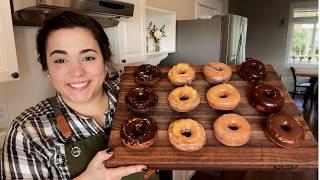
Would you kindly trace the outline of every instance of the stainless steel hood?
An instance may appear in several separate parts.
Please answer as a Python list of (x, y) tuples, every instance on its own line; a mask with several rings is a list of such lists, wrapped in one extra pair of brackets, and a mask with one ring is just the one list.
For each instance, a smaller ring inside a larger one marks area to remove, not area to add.
[(92, 17), (98, 21), (101, 25), (105, 27), (109, 27), (118, 25), (119, 21), (124, 18), (133, 17), (134, 6), (133, 4), (127, 3), (111, 0), (11, 0), (11, 8), (13, 20), (14, 25), (29, 26), (40, 26), (43, 20), (57, 12), (62, 10), (67, 9), (84, 13)]

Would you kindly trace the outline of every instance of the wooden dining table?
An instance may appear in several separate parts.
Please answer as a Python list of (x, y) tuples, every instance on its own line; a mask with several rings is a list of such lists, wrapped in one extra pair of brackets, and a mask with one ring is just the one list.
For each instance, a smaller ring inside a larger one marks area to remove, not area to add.
[(317, 77), (319, 76), (318, 71), (317, 69), (307, 69), (299, 68), (295, 68), (295, 72), (296, 76), (312, 77)]
[[(168, 93), (175, 88), (168, 80), (167, 75), (171, 67), (161, 67), (162, 78), (157, 85), (152, 88), (159, 99), (157, 104), (154, 108), (149, 116), (157, 125), (158, 129), (155, 143), (150, 147), (144, 150), (136, 150), (130, 149), (122, 144), (120, 136), (120, 130), (124, 122), (133, 116), (126, 106), (125, 97), (129, 91), (138, 86), (135, 82), (134, 73), (136, 66), (125, 67), (121, 82), (118, 101), (108, 145), (114, 149), (114, 156), (104, 163), (106, 167), (116, 167), (135, 164), (146, 164), (149, 168), (175, 170), (180, 169), (189, 170), (193, 169), (216, 170), (313, 170), (318, 168), (318, 146), (314, 137), (302, 115), (298, 110), (287, 90), (284, 86), (279, 77), (271, 65), (266, 65), (267, 69), (267, 75), (263, 82), (279, 89), (284, 99), (284, 105), (281, 111), (288, 114), (298, 121), (303, 127), (305, 131), (305, 139), (299, 148), (283, 148), (276, 145), (270, 141), (264, 132), (265, 123), (268, 115), (259, 111), (250, 105), (249, 95), (252, 84), (245, 81), (239, 76), (239, 65), (230, 65), (233, 73), (229, 83), (236, 87), (240, 93), (241, 97), (240, 103), (234, 110), (225, 112), (212, 109), (206, 102), (206, 92), (212, 85), (206, 81), (202, 72), (203, 66), (193, 66), (196, 71), (196, 79), (192, 82), (191, 86), (198, 91), (200, 98), (200, 105), (195, 109), (186, 113), (180, 113), (171, 109), (168, 103)], [(198, 121), (204, 127), (207, 141), (203, 148), (196, 152), (185, 152), (175, 149), (170, 143), (168, 139), (168, 127), (171, 121), (187, 117)], [(220, 116), (226, 113), (236, 113), (245, 117), (248, 121), (252, 129), (250, 139), (248, 143), (239, 147), (230, 147), (224, 145), (215, 138), (213, 127), (213, 122)]]

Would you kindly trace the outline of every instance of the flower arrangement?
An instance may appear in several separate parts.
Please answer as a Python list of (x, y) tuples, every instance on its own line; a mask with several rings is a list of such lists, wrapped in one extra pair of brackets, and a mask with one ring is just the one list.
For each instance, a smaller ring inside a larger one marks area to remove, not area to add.
[(165, 29), (165, 25), (164, 25), (159, 29), (155, 24), (154, 25), (152, 21), (151, 21), (148, 26), (147, 28), (148, 32), (147, 34), (147, 38), (149, 37), (153, 39), (154, 43), (154, 47), (155, 51), (160, 51), (160, 39), (164, 37), (166, 37), (164, 27)]

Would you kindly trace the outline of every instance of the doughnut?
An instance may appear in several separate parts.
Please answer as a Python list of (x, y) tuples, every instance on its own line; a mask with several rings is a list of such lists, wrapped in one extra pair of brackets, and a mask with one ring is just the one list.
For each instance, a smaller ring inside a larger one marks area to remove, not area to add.
[(214, 130), (215, 135), (218, 140), (225, 145), (230, 146), (240, 146), (245, 144), (249, 141), (251, 132), (251, 128), (247, 120), (243, 117), (237, 114), (231, 113), (229, 114), (225, 114), (219, 117), (215, 120), (213, 124)]
[(168, 100), (170, 107), (174, 110), (180, 112), (187, 112), (192, 110), (196, 108), (200, 103), (200, 97), (197, 91), (190, 86), (184, 85), (186, 86), (180, 87), (178, 87), (174, 89), (169, 93)]
[(292, 117), (287, 114), (283, 113), (276, 113), (268, 116), (265, 128), (265, 131), (264, 131), (266, 135), (271, 141), (279, 146), (284, 147), (298, 147), (304, 140), (305, 136), (305, 132), (302, 126)]
[(262, 83), (259, 83), (252, 87), (252, 88), (250, 92), (250, 102), (252, 106), (261, 111), (264, 112), (270, 113), (279, 111), (282, 107), (284, 103), (284, 99), (281, 94), (279, 90), (273, 86)]
[(184, 63), (180, 63), (175, 65), (169, 70), (168, 74), (168, 78), (171, 83), (172, 84), (176, 86), (190, 85), (191, 83), (195, 78), (195, 70), (188, 64)]
[(256, 83), (262, 80), (266, 77), (266, 70), (265, 66), (261, 61), (254, 59), (249, 59), (241, 63), (240, 68), (239, 74), (242, 78), (243, 79), (251, 83)]
[(135, 82), (139, 85), (154, 86), (161, 78), (161, 72), (159, 67), (157, 66), (152, 65), (148, 64), (143, 64), (139, 66), (138, 66), (134, 73), (135, 78)]
[(208, 90), (206, 96), (207, 102), (211, 108), (212, 107), (213, 109), (222, 110), (231, 110), (233, 109), (239, 104), (240, 100), (240, 94), (238, 90), (233, 86), (230, 84), (224, 83), (212, 87)]
[(206, 65), (203, 67), (203, 71), (206, 81), (207, 81), (212, 84), (218, 84), (223, 83), (230, 80), (232, 73), (231, 68), (227, 65), (223, 63), (218, 63), (210, 63)]
[(204, 129), (202, 125), (193, 119), (188, 118), (186, 119), (182, 119), (176, 120), (170, 123), (168, 130), (169, 142), (177, 149), (182, 151), (191, 152), (197, 151), (201, 149), (204, 145), (206, 142), (206, 137)]
[(158, 100), (158, 96), (154, 94), (153, 90), (151, 88), (144, 86), (146, 87), (137, 87), (128, 91), (127, 95), (125, 97), (125, 101), (128, 108), (130, 110), (134, 113), (138, 115), (145, 114), (149, 113), (156, 104), (157, 104)]
[(122, 143), (127, 147), (132, 149), (139, 150), (145, 149), (151, 146), (155, 141), (157, 134), (157, 127), (155, 123), (149, 118), (138, 118), (134, 117), (129, 119), (124, 123), (123, 124), (120, 131), (120, 135)]

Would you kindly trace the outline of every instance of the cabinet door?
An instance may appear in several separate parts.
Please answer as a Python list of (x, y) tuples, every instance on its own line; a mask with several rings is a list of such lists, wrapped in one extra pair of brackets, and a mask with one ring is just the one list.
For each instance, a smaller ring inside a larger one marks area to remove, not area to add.
[(18, 68), (17, 58), (15, 45), (13, 29), (11, 13), (10, 2), (9, 0), (2, 0), (4, 1), (0, 1), (0, 82), (9, 81), (18, 79), (19, 75)]
[(146, 29), (145, 22), (145, 0), (120, 0), (122, 1), (132, 3), (134, 4), (134, 12), (133, 17), (131, 17), (126, 20), (120, 21), (118, 26), (119, 48), (119, 63), (123, 63), (128, 64), (146, 61), (147, 58), (146, 53), (146, 36), (145, 31), (146, 33), (145, 27)]

